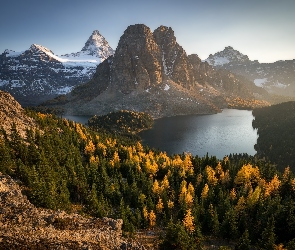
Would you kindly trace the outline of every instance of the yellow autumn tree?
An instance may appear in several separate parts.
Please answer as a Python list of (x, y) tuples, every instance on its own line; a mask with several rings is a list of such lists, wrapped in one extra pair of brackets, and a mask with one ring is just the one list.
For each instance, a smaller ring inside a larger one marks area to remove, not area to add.
[(246, 164), (248, 165), (243, 165), (241, 169), (238, 172), (234, 180), (234, 183), (238, 185), (249, 184), (258, 183), (260, 179), (260, 174), (258, 166), (254, 167), (250, 164)]
[(152, 209), (149, 214), (149, 223), (151, 227), (154, 227), (156, 224), (156, 215)]
[(156, 205), (156, 209), (158, 213), (161, 213), (164, 207), (164, 205), (161, 198), (159, 198), (158, 203)]
[(201, 196), (202, 199), (206, 199), (208, 196), (209, 191), (209, 187), (207, 183), (206, 183), (202, 191)]
[(211, 186), (215, 186), (217, 184), (218, 180), (215, 175), (215, 170), (210, 166), (206, 166), (205, 171), (207, 179), (208, 184)]
[(94, 164), (98, 164), (99, 163), (99, 159), (98, 156), (92, 156), (94, 155), (91, 156), (89, 162), (90, 160), (90, 163)]
[(171, 209), (174, 207), (174, 202), (169, 199), (167, 203), (168, 208)]
[(235, 200), (237, 195), (235, 188), (232, 188), (230, 192), (230, 198), (231, 200)]
[(149, 218), (149, 214), (147, 209), (145, 205), (143, 208), (143, 215), (146, 220), (150, 219)]
[(161, 187), (162, 191), (169, 189), (170, 185), (169, 186), (169, 181), (167, 175), (165, 175), (161, 184)]
[(265, 191), (265, 195), (266, 197), (272, 195), (270, 194), (274, 194), (279, 188), (281, 184), (281, 181), (279, 179), (277, 173), (273, 178), (266, 186)]
[(160, 185), (159, 187), (159, 183), (156, 179), (153, 184), (152, 191), (154, 194), (160, 194), (161, 190)]
[(292, 189), (295, 193), (295, 178), (293, 178), (291, 182)]
[(183, 224), (186, 230), (190, 233), (194, 232), (195, 228), (194, 222), (194, 218), (191, 213), (191, 209), (188, 209), (186, 212), (186, 214), (182, 222), (183, 222)]
[(84, 152), (86, 155), (93, 155), (93, 154), (95, 150), (95, 146), (92, 141), (91, 139), (85, 147)]
[(97, 148), (100, 153), (104, 156), (106, 156), (106, 152), (107, 146), (100, 142), (97, 144)]
[(119, 167), (120, 165), (120, 159), (117, 151), (115, 151), (113, 157), (114, 158), (110, 160), (110, 163), (112, 167)]

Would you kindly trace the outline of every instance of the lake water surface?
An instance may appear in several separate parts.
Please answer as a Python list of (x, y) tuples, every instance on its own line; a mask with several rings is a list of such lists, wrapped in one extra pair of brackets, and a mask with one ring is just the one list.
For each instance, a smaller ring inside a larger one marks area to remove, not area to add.
[(253, 156), (256, 152), (253, 148), (257, 141), (257, 130), (253, 129), (252, 125), (252, 121), (254, 118), (252, 115), (252, 111), (231, 109), (226, 109), (221, 113), (210, 115), (189, 115), (163, 118), (155, 120), (153, 128), (149, 130), (141, 132), (140, 135), (143, 140), (143, 144), (160, 150), (165, 151), (169, 154), (180, 154), (184, 152), (189, 152), (193, 155), (204, 156), (208, 152), (209, 155), (214, 155), (220, 159), (231, 153), (246, 153)]
[[(231, 153), (246, 153), (253, 156), (256, 152), (253, 148), (257, 141), (257, 131), (252, 128), (252, 119), (253, 121), (252, 111), (231, 109), (226, 109), (221, 113), (210, 115), (191, 115), (168, 117), (155, 120), (153, 128), (140, 133), (144, 145), (149, 145), (150, 147), (165, 151), (169, 154), (180, 154), (184, 152), (189, 152), (193, 155), (204, 156), (208, 152), (209, 155), (214, 155), (220, 159)], [(62, 116), (64, 118), (85, 124), (91, 116)]]

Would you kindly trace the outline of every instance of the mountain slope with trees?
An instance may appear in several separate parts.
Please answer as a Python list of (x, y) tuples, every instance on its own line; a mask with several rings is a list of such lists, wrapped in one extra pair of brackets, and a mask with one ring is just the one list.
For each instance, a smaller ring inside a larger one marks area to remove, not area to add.
[[(15, 129), (9, 136), (1, 129), (0, 140), (0, 172), (7, 174), (19, 180), (30, 202), (39, 207), (64, 210), (69, 212), (74, 211), (100, 218), (105, 216), (123, 220), (123, 230), (132, 235), (139, 229), (148, 229), (163, 232), (159, 246), (163, 249), (189, 249), (205, 247), (211, 239), (227, 239), (238, 249), (248, 249), (253, 246), (259, 249), (272, 249), (283, 245), (290, 249), (295, 247), (295, 178), (291, 168), (285, 168), (281, 173), (272, 164), (247, 155), (232, 155), (219, 159), (207, 156), (201, 157), (186, 154), (169, 156), (165, 153), (142, 146), (140, 142), (116, 135), (93, 131), (83, 125), (47, 114), (38, 113), (28, 110), (26, 115), (34, 119), (38, 127), (27, 129), (26, 136), (21, 137)], [(9, 220), (9, 216), (4, 219)]]

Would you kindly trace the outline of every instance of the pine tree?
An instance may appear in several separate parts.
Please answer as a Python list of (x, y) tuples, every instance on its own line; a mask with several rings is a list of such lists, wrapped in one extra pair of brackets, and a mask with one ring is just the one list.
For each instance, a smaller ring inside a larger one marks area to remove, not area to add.
[(262, 233), (261, 238), (259, 241), (259, 245), (261, 249), (268, 249), (270, 250), (275, 248), (275, 242), (276, 236), (274, 231), (275, 227), (274, 222), (274, 218), (272, 215), (268, 220), (265, 228)]
[(245, 231), (239, 239), (237, 245), (235, 246), (235, 250), (250, 250), (251, 248), (251, 242), (249, 238), (249, 233), (247, 229)]

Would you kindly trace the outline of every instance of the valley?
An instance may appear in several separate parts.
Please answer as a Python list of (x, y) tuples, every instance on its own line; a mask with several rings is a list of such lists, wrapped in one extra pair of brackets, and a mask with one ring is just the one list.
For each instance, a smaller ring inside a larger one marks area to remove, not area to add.
[[(295, 178), (293, 138), (294, 110), (294, 61), (280, 61), (268, 64), (261, 64), (229, 46), (202, 61), (197, 54), (188, 55), (179, 43), (171, 27), (160, 26), (154, 30), (143, 24), (136, 24), (126, 27), (114, 51), (99, 31), (94, 31), (80, 52), (58, 56), (42, 45), (32, 44), (28, 50), (21, 52), (6, 50), (0, 56), (0, 239), (0, 248), (38, 249), (47, 247), (51, 249), (243, 249), (295, 249)], [(185, 130), (191, 131), (186, 135), (193, 140), (193, 148), (208, 142), (220, 148), (235, 150), (242, 140), (247, 141), (250, 137), (237, 122), (233, 114), (248, 114), (249, 119), (241, 120), (240, 125), (248, 124), (253, 118), (250, 109), (255, 118), (252, 124), (259, 136), (255, 148), (258, 153), (236, 152), (218, 155), (183, 151), (167, 152), (142, 141), (139, 132), (149, 129), (163, 119), (169, 120), (162, 131), (152, 135), (162, 142), (173, 145), (182, 142), (179, 138), (173, 142), (161, 136), (169, 130), (165, 128), (180, 122), (178, 131)], [(211, 139), (205, 136), (205, 142), (193, 138), (193, 134), (204, 117), (213, 114), (211, 124), (204, 120), (202, 134), (213, 135)], [(91, 117), (86, 125), (62, 117), (76, 115)], [(224, 144), (218, 144), (215, 139), (222, 136), (218, 125), (231, 127), (223, 138)], [(200, 117), (193, 125), (181, 124), (186, 117)], [(214, 119), (228, 113), (231, 118), (226, 126), (224, 119)], [(235, 140), (234, 134), (242, 136)]]

